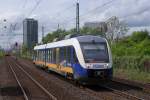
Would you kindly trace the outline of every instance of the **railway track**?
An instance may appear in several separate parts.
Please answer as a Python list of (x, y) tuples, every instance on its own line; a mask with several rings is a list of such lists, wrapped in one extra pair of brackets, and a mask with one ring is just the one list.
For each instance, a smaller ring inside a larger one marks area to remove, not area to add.
[(25, 100), (29, 100), (29, 99), (26, 92), (25, 91), (25, 90), (19, 80), (12, 66), (12, 65), (7, 62), (9, 67), (10, 68), (12, 72), (14, 77), (15, 77), (15, 79), (17, 82), (23, 94), (23, 96)]
[[(93, 88), (89, 87), (91, 88), (84, 86), (86, 87), (82, 87), (81, 91), (82, 90), (89, 92), (91, 95), (95, 96), (100, 97), (105, 100), (150, 100), (149, 96), (148, 95), (150, 94), (146, 94), (142, 92), (143, 93), (139, 95), (139, 92), (141, 92), (141, 89), (139, 88), (129, 86), (125, 84), (121, 84), (120, 82), (120, 86), (118, 82), (112, 82), (111, 84), (107, 85), (101, 85), (94, 87), (96, 88), (91, 87)], [(54, 74), (53, 75), (58, 77), (60, 79), (68, 82), (68, 80), (67, 80), (64, 78), (58, 75)], [(112, 86), (112, 84), (116, 86), (120, 87), (120, 89), (116, 88), (117, 87)], [(74, 84), (71, 80), (71, 83), (69, 80), (69, 84), (70, 83), (74, 85)], [(22, 63), (27, 66), (27, 64), (23, 62)], [(101, 89), (104, 88), (106, 89)]]
[(142, 87), (135, 86), (137, 85), (132, 85), (125, 83), (112, 80), (112, 82), (111, 80), (108, 84), (104, 85), (99, 85), (105, 88), (110, 90), (116, 94), (118, 94), (118, 95), (126, 97), (127, 99), (136, 100), (150, 100), (150, 94), (146, 92), (145, 93)]
[(150, 94), (147, 93), (143, 91), (142, 90), (140, 87), (131, 86), (127, 84), (120, 83), (113, 81), (110, 82), (106, 84), (100, 84), (96, 86), (88, 87), (85, 88), (86, 90), (91, 92), (91, 93), (93, 92), (98, 95), (101, 94), (102, 91), (100, 90), (110, 91), (110, 92), (115, 94), (115, 96), (121, 97), (127, 100), (150, 100)]
[(142, 98), (131, 94), (123, 91), (118, 90), (114, 88), (108, 86), (104, 86), (104, 85), (102, 86), (110, 90), (114, 93), (121, 96), (128, 98), (126, 99), (135, 100), (146, 100)]
[[(15, 79), (17, 82), (23, 94), (24, 99), (27, 100), (31, 100), (31, 99), (28, 95), (28, 94), (24, 88), (23, 87), (24, 83), (23, 85), (23, 82), (21, 82), (21, 78), (20, 80), (17, 74), (16, 67), (18, 71), (19, 68), (19, 72), (20, 70), (23, 74), (24, 72), (24, 75), (28, 77), (28, 80), (29, 78), (31, 82), (32, 81), (40, 90), (41, 88), (41, 92), (42, 91), (47, 95), (49, 99), (47, 100), (56, 100), (58, 99), (54, 96), (46, 89), (37, 81), (26, 71), (18, 64), (16, 62), (12, 61), (9, 59), (9, 62), (7, 61), (8, 64), (10, 69), (11, 69), (12, 72), (14, 77), (15, 77)], [(8, 59), (7, 57), (6, 60)]]
[[(58, 78), (59, 79), (72, 85), (77, 89), (78, 89), (78, 91), (82, 92), (80, 93), (85, 93), (85, 94), (95, 98), (98, 98), (98, 100), (126, 100), (128, 99), (124, 99), (121, 97), (116, 97), (116, 95), (115, 94), (110, 92), (111, 91), (106, 91), (105, 93), (103, 92), (99, 94), (94, 91), (91, 90), (86, 88), (86, 87), (80, 85), (76, 85), (74, 81), (73, 80), (69, 80), (65, 78), (54, 72), (49, 72), (45, 70), (38, 68), (37, 70), (41, 71), (41, 72), (46, 74), (46, 73), (53, 76)], [(33, 66), (35, 67), (32, 63), (22, 61), (21, 64), (25, 66), (30, 66), (28, 65)], [(94, 100), (92, 99), (81, 99), (84, 100)]]
[[(105, 97), (102, 97), (106, 100), (110, 100), (112, 99), (114, 100), (118, 100), (116, 99), (121, 98), (121, 100), (150, 100), (150, 94), (144, 92), (138, 91), (140, 90), (134, 87), (131, 87), (130, 86), (129, 85), (128, 90), (129, 88), (130, 87), (130, 91), (129, 89), (128, 91), (123, 89), (118, 89), (110, 85), (96, 85), (98, 86), (93, 86), (85, 87), (85, 90), (90, 92), (96, 95), (102, 95), (102, 92), (110, 91), (110, 93), (106, 95), (108, 95), (108, 96), (112, 95), (117, 97), (119, 98), (112, 98), (103, 96)], [(120, 88), (122, 87), (120, 84)], [(109, 94), (112, 93), (114, 94)]]

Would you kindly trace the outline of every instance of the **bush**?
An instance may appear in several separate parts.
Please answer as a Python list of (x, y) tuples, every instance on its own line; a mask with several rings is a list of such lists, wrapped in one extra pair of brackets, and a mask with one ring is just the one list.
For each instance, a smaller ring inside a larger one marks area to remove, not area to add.
[(149, 35), (148, 31), (144, 30), (146, 31), (141, 31), (133, 32), (132, 37), (131, 35), (131, 40), (135, 41), (133, 42), (138, 42), (142, 41), (147, 38), (149, 37)]
[(150, 56), (144, 56), (140, 61), (139, 63), (140, 69), (146, 71), (146, 72), (150, 72)]
[(125, 37), (121, 39), (117, 42), (111, 45), (113, 55), (118, 56), (139, 56), (150, 55), (150, 37), (147, 31), (141, 31), (137, 32), (133, 32), (133, 34), (131, 36)]
[(115, 56), (113, 58), (113, 64), (114, 68), (125, 69), (136, 69), (138, 71), (143, 71), (150, 72), (150, 56), (142, 56), (144, 57), (136, 56), (125, 56), (121, 57)]

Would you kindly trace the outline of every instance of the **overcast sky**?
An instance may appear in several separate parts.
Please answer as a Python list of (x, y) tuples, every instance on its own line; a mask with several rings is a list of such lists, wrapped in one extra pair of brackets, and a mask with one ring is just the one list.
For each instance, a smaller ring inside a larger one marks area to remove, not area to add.
[[(14, 33), (18, 33), (22, 34), (22, 21), (23, 19), (28, 17), (37, 19), (39, 22), (39, 40), (41, 37), (41, 25), (45, 26), (45, 29), (46, 33), (57, 29), (58, 24), (60, 24), (60, 27), (63, 28), (67, 29), (75, 27), (75, 10), (76, 10), (75, 6), (76, 0), (1, 0), (0, 3), (0, 34), (9, 34), (13, 35)], [(149, 0), (79, 0), (80, 4), (80, 11), (81, 19), (80, 17), (81, 26), (82, 26), (84, 22), (95, 21), (104, 21), (111, 17), (112, 16), (116, 16), (121, 20), (126, 22), (131, 29), (133, 29), (133, 27), (137, 27), (134, 29), (147, 28), (149, 31), (150, 21), (150, 17), (149, 19), (150, 13), (150, 5)], [(9, 45), (8, 40), (11, 44), (15, 42), (16, 41), (22, 42), (22, 35), (18, 35), (13, 37), (9, 36), (1, 36), (0, 39), (0, 45), (4, 47), (4, 45)], [(7, 30), (10, 28), (10, 24), (16, 25), (15, 32), (11, 33)], [(8, 26), (5, 30), (4, 26)], [(8, 21), (4, 22), (4, 20), (5, 19)]]

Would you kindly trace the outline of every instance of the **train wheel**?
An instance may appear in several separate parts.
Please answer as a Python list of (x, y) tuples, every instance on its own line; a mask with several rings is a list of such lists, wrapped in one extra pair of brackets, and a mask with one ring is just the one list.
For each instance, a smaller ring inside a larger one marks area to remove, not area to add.
[(47, 71), (48, 69), (47, 65), (44, 69)]
[(73, 80), (73, 75), (70, 73), (66, 73), (66, 78), (70, 80)]
[(74, 80), (75, 82), (75, 84), (78, 88), (80, 85), (80, 84), (78, 80)]

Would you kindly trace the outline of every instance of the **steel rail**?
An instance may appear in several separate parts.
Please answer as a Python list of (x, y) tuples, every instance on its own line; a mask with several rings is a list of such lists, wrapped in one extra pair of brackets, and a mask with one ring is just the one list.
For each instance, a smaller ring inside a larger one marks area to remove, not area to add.
[(126, 96), (124, 97), (130, 98), (134, 100), (144, 100), (144, 99), (131, 94), (121, 91), (118, 90), (107, 86), (101, 85), (99, 86), (101, 86), (108, 89), (113, 91), (113, 92), (122, 96)]
[(40, 88), (53, 100), (57, 100), (57, 98), (53, 95), (46, 89), (37, 81), (27, 72), (20, 66), (22, 65), (18, 65), (15, 61), (14, 64), (18, 66), (18, 68), (24, 72), (36, 85)]
[[(141, 98), (139, 98), (137, 97), (126, 93), (118, 90), (115, 90), (115, 89), (104, 86), (101, 87), (103, 87), (113, 91), (117, 94), (121, 95), (119, 96), (124, 96), (128, 97), (133, 98), (136, 100), (145, 100)], [(90, 91), (92, 90), (84, 87), (80, 87), (78, 88), (83, 88), (90, 92), (94, 92), (92, 91)], [(23, 62), (23, 64), (27, 66), (27, 64)], [(70, 82), (72, 84), (74, 83), (72, 83), (69, 81), (66, 82)], [(76, 84), (74, 84), (74, 85), (75, 85)]]
[[(115, 94), (126, 97), (126, 98), (136, 100), (144, 100), (144, 99), (131, 94), (125, 93), (127, 92), (120, 91), (116, 89), (114, 89), (110, 87), (103, 85), (99, 85), (114, 92)], [(85, 89), (91, 92), (94, 92), (90, 90), (92, 89), (87, 89), (87, 88)], [(27, 66), (27, 64), (25, 62), (24, 64)], [(21, 68), (21, 66), (17, 64), (17, 66), (20, 66)], [(22, 67), (21, 69), (23, 69)], [(55, 100), (56, 100), (56, 99), (55, 98)]]
[(13, 68), (12, 69), (12, 65), (11, 65), (6, 61), (8, 63), (9, 67), (11, 70), (15, 78), (15, 79), (17, 82), (19, 86), (20, 87), (23, 94), (25, 100), (29, 100), (29, 99), (26, 93), (19, 80)]

